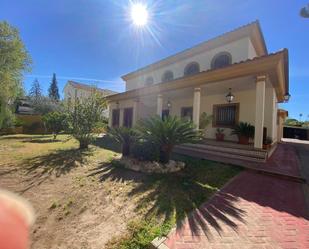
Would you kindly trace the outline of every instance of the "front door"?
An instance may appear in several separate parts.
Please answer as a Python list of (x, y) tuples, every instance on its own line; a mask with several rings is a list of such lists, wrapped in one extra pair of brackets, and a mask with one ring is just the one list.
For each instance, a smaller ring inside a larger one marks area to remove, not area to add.
[(128, 128), (131, 128), (132, 127), (133, 119), (133, 108), (126, 108), (124, 109), (123, 126), (124, 126)]

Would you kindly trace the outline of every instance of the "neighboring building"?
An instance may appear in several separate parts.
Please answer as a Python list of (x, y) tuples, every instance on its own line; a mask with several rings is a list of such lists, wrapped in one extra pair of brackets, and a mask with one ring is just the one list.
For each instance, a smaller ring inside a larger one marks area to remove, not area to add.
[(63, 93), (64, 91), (64, 100), (67, 101), (73, 101), (77, 99), (81, 99), (87, 98), (95, 91), (99, 92), (100, 94), (101, 92), (104, 97), (107, 96), (112, 95), (118, 93), (110, 90), (98, 88), (98, 87), (85, 84), (72, 81), (68, 81), (64, 88)]
[(16, 100), (16, 108), (15, 113), (21, 115), (33, 115), (37, 114), (32, 105), (30, 99), (26, 97), (27, 98), (20, 98)]
[[(95, 86), (92, 86), (72, 81), (68, 81), (64, 88), (64, 99), (65, 101), (73, 103), (76, 99), (82, 100), (89, 97), (90, 95), (96, 91), (102, 94), (104, 97), (112, 95), (118, 93), (107, 89), (102, 89)], [(106, 109), (103, 114), (106, 118), (108, 117), (108, 113), (109, 111), (110, 110)]]
[[(271, 137), (274, 142), (278, 141), (277, 108), (278, 103), (283, 102), (288, 95), (289, 90), (288, 63), (288, 50), (286, 49), (273, 53), (268, 53), (259, 23), (256, 21), (179, 53), (123, 76), (126, 83), (126, 92), (113, 95), (107, 97), (110, 109), (109, 126), (133, 126), (138, 120), (153, 115), (175, 115), (190, 118), (198, 127), (201, 112), (214, 115), (213, 122), (207, 130), (207, 138), (215, 138), (216, 127), (224, 127), (226, 140), (236, 141), (236, 136), (231, 136), (231, 128), (240, 121), (252, 123), (255, 127), (254, 148), (262, 148), (263, 140), (263, 134)], [(229, 91), (234, 97), (231, 102), (227, 101)]]

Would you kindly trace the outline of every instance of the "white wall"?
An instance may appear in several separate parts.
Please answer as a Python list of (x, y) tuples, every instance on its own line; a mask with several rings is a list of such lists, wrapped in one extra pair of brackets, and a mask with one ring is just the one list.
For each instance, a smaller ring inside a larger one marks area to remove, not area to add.
[(68, 83), (64, 89), (64, 99), (67, 100), (68, 100), (70, 97), (73, 102), (75, 98), (77, 98), (81, 99), (90, 97), (90, 96), (92, 92), (88, 90), (77, 88), (75, 88), (71, 85), (69, 84)]
[[(247, 91), (242, 91), (232, 92), (235, 96), (235, 101), (232, 103), (240, 103), (239, 108), (239, 121), (248, 122), (254, 125), (255, 119), (255, 90), (245, 90)], [(213, 114), (213, 105), (220, 104), (226, 104), (225, 94), (210, 95), (206, 95), (202, 93), (201, 98), (201, 104), (200, 113), (206, 112), (208, 114)], [(180, 116), (182, 107), (188, 107), (193, 106), (193, 91), (192, 96), (188, 96), (188, 98), (174, 99), (172, 101), (171, 115), (175, 115)], [(212, 127), (212, 123), (207, 127), (206, 138), (215, 138), (216, 127)], [(236, 141), (237, 137), (231, 135), (232, 130), (228, 128), (224, 128), (225, 139), (228, 140)]]
[[(232, 91), (235, 97), (233, 103), (239, 103), (239, 121), (251, 123), (253, 126), (255, 123), (255, 109), (256, 99), (255, 88), (247, 90)], [(265, 110), (264, 127), (266, 127), (268, 136), (272, 137), (273, 141), (277, 141), (277, 103), (275, 92), (272, 87), (267, 87), (265, 93)], [(201, 98), (201, 103), (200, 114), (204, 112), (208, 114), (213, 114), (213, 105), (220, 104), (226, 104), (225, 93), (212, 95), (207, 95), (207, 92), (202, 91)], [(170, 115), (181, 116), (181, 107), (193, 107), (193, 91), (188, 90), (187, 96), (177, 97), (169, 99), (171, 103)], [(146, 107), (141, 100), (139, 106), (138, 118), (142, 119), (156, 114), (156, 101), (148, 102)], [(122, 113), (124, 108), (129, 107), (133, 107), (133, 100), (119, 101), (120, 112)], [(206, 138), (215, 138), (216, 127), (212, 127), (212, 122), (207, 128)], [(224, 128), (225, 140), (237, 141), (237, 137), (230, 134), (232, 130), (228, 128)], [(166, 109), (167, 98), (163, 98), (163, 109)], [(112, 109), (116, 108), (115, 102), (111, 106)], [(120, 121), (122, 124), (122, 115), (120, 115)]]
[(207, 70), (211, 68), (211, 62), (213, 58), (217, 53), (224, 52), (229, 52), (232, 56), (232, 63), (234, 63), (249, 59), (250, 59), (256, 56), (256, 53), (254, 48), (249, 37), (243, 38), (237, 41), (232, 42), (214, 49), (210, 50), (180, 61), (139, 76), (129, 80), (126, 83), (126, 91), (145, 86), (145, 81), (149, 76), (153, 77), (155, 83), (161, 83), (162, 76), (166, 70), (171, 70), (174, 74), (174, 78), (178, 78), (183, 77), (184, 73), (184, 69), (189, 63), (194, 61), (200, 63), (200, 70), (203, 71)]

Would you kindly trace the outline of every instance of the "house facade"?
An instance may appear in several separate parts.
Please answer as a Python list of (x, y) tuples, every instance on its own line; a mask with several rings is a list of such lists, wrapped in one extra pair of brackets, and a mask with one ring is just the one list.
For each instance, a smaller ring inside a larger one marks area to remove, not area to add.
[(100, 93), (105, 97), (111, 95), (116, 94), (116, 92), (106, 89), (102, 89), (95, 86), (85, 84), (77, 82), (72, 81), (68, 81), (65, 86), (63, 90), (64, 94), (64, 100), (69, 102), (74, 101), (78, 99), (80, 100), (85, 99), (91, 96), (91, 94), (95, 91)]
[[(95, 86), (93, 86), (77, 82), (72, 81), (68, 81), (63, 90), (64, 94), (64, 100), (69, 103), (73, 103), (77, 100), (82, 101), (88, 98), (95, 92), (102, 94), (103, 98), (111, 95), (116, 94), (116, 92), (106, 89), (102, 89)], [(109, 114), (109, 110), (107, 109), (103, 111), (102, 115), (106, 118), (108, 118)]]
[(216, 128), (223, 128), (226, 140), (236, 141), (237, 137), (231, 134), (231, 129), (239, 122), (248, 122), (255, 126), (254, 148), (262, 148), (263, 142), (263, 136), (270, 136), (275, 143), (279, 139), (278, 104), (284, 101), (289, 91), (288, 72), (288, 53), (287, 49), (272, 53), (268, 53), (259, 23), (256, 21), (179, 53), (123, 76), (126, 86), (126, 92), (113, 95), (107, 97), (109, 105), (109, 126), (124, 126), (133, 127), (139, 119), (143, 119), (153, 115), (167, 116), (172, 115), (190, 119), (199, 127), (200, 115), (204, 112), (213, 116), (213, 122), (207, 128), (206, 136), (211, 139), (215, 138)]

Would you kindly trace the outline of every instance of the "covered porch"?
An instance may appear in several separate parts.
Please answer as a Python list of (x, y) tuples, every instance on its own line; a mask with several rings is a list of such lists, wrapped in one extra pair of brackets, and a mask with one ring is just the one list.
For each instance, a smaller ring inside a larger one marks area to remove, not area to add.
[[(258, 58), (219, 69), (199, 73), (195, 75), (183, 77), (169, 82), (156, 84), (151, 86), (136, 89), (108, 97), (110, 114), (109, 121), (109, 126), (134, 126), (138, 120), (153, 115), (174, 115), (191, 119), (197, 127), (199, 127), (200, 115), (204, 112), (214, 116), (214, 120), (206, 129), (206, 138), (211, 139), (215, 139), (216, 128), (224, 128), (225, 140), (236, 142), (238, 137), (231, 135), (232, 123), (225, 125), (220, 124), (218, 117), (219, 112), (216, 110), (229, 110), (231, 115), (235, 121), (235, 124), (239, 122), (248, 122), (255, 126), (255, 135), (252, 143), (254, 149), (262, 149), (263, 145), (263, 139), (266, 130), (268, 136), (270, 136), (275, 143), (277, 140), (277, 103), (284, 100), (284, 95), (288, 92), (287, 69), (287, 50), (278, 53)], [(226, 95), (230, 88), (234, 97), (232, 102), (228, 103), (226, 99)]]

